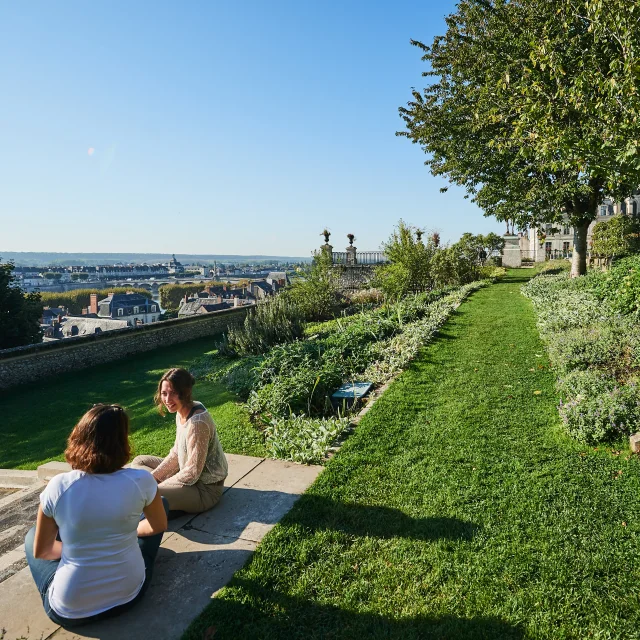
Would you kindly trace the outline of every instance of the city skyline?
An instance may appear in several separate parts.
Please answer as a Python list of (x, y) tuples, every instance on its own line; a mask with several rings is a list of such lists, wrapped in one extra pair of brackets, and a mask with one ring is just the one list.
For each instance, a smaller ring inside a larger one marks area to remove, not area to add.
[(360, 250), (378, 250), (400, 218), (423, 229), (439, 231), (444, 241), (454, 241), (464, 232), (502, 232), (503, 225), (485, 217), (460, 189), (428, 174), (421, 149), (394, 134), (404, 127), (397, 110), (411, 98), (411, 88), (424, 86), (419, 50), (409, 45), (410, 38), (428, 41), (445, 30), (444, 16), (455, 9), (453, 0), (397, 6), (390, 3), (332, 2), (319, 7), (302, 7), (297, 3), (195, 3), (183, 6), (156, 3), (91, 5), (75, 1), (56, 6), (41, 2), (0, 7), (4, 31), (0, 51), (15, 63), (0, 70), (7, 99), (0, 106), (4, 142), (0, 165), (5, 184), (0, 192), (1, 251), (121, 252), (213, 254), (306, 256), (321, 244), (319, 233), (328, 226), (336, 250), (343, 250), (347, 233), (354, 233)]

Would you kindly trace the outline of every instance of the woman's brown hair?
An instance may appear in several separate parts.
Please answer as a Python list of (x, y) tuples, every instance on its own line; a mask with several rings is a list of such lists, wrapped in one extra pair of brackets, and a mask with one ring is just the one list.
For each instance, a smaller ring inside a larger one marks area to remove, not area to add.
[(98, 404), (84, 414), (73, 430), (69, 437), (65, 455), (66, 460), (74, 469), (96, 474), (111, 473), (120, 469), (129, 461), (131, 453), (128, 436), (129, 432), (129, 419), (122, 406)]
[(154, 399), (154, 401), (161, 415), (165, 415), (165, 409), (161, 397), (161, 392), (162, 384), (165, 380), (169, 382), (183, 404), (190, 404), (192, 401), (192, 390), (195, 383), (195, 377), (184, 368), (172, 368), (165, 373), (160, 379)]

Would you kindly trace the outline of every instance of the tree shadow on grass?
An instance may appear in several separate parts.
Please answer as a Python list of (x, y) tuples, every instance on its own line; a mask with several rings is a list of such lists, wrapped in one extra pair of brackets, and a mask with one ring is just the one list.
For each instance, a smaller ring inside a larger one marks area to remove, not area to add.
[[(306, 599), (287, 595), (257, 581), (235, 577), (230, 585), (231, 589), (212, 601), (204, 612), (189, 628), (185, 634), (185, 640), (199, 640), (204, 638), (274, 640), (278, 639), (331, 640), (376, 640), (380, 639), (423, 640), (521, 640), (524, 636), (523, 629), (496, 617), (479, 617), (467, 618), (454, 615), (432, 616), (421, 615), (396, 619), (380, 614), (347, 610), (331, 604), (322, 604)], [(361, 608), (373, 608), (374, 603), (360, 602)]]
[(470, 541), (478, 532), (480, 527), (474, 523), (446, 517), (436, 517), (414, 518), (397, 509), (384, 506), (373, 506), (349, 503), (343, 503), (320, 496), (309, 494), (304, 494), (293, 509), (283, 520), (283, 525), (298, 524), (312, 531), (328, 530), (341, 532), (348, 535), (362, 537), (366, 536), (386, 539), (399, 537), (416, 540), (430, 541), (440, 539)]

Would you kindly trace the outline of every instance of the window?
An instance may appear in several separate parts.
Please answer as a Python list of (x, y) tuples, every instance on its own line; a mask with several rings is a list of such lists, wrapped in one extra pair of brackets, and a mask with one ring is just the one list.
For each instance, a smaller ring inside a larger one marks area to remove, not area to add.
[(124, 315), (124, 309), (122, 308), (118, 308), (117, 310), (117, 314), (119, 317)]
[(548, 253), (549, 252), (552, 250), (552, 243), (550, 242), (546, 242), (545, 245), (545, 249)]
[(564, 252), (568, 252), (569, 251), (570, 243), (568, 242), (563, 242), (563, 250)]
[(563, 234), (565, 235), (569, 235), (570, 231), (570, 227), (566, 226), (563, 229)]
[(156, 312), (157, 307), (156, 306), (155, 304), (151, 306), (151, 310), (152, 312)]
[(138, 314), (139, 312), (139, 308), (138, 306), (134, 306), (133, 311), (134, 314)]

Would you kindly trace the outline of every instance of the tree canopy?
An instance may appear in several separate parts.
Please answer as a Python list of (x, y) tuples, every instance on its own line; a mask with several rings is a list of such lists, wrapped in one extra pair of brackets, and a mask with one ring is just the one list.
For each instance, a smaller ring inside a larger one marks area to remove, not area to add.
[(12, 262), (0, 263), (0, 349), (6, 349), (25, 345), (41, 341), (40, 319), (42, 310), (40, 300), (40, 295), (36, 293), (25, 294), (18, 285), (13, 274), (14, 266)]
[(560, 222), (565, 214), (575, 230), (573, 275), (586, 271), (586, 236), (589, 223), (596, 217), (597, 208), (606, 195), (617, 199), (629, 196), (640, 181), (640, 131), (638, 83), (640, 68), (640, 6), (615, 0), (461, 0), (455, 13), (446, 18), (447, 34), (436, 37), (430, 47), (414, 40), (430, 69), (422, 75), (432, 80), (422, 93), (414, 89), (412, 101), (400, 109), (407, 130), (398, 133), (421, 145), (428, 156), (426, 163), (434, 175), (441, 175), (466, 188), (469, 196), (489, 215), (524, 226)]

